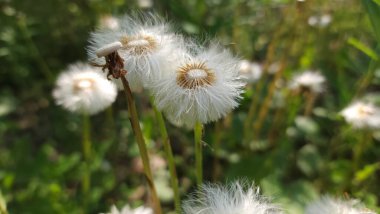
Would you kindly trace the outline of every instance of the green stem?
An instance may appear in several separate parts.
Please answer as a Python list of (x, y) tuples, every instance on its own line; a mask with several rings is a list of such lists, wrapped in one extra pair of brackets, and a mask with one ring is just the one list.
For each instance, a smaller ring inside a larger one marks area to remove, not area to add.
[(120, 76), (123, 84), (126, 97), (127, 101), (129, 114), (129, 118), (138, 146), (143, 165), (145, 175), (150, 189), (154, 212), (156, 214), (162, 214), (161, 205), (157, 193), (153, 179), (152, 171), (151, 171), (148, 153), (139, 122), (138, 115), (134, 99), (128, 82), (124, 76)]
[(360, 171), (361, 158), (363, 154), (368, 147), (369, 144), (370, 146), (372, 139), (372, 132), (367, 130), (366, 130), (361, 133), (361, 138), (358, 143), (356, 147), (353, 152), (354, 152), (354, 163), (353, 169), (354, 167), (354, 172), (357, 172), (359, 169)]
[(163, 139), (163, 143), (165, 155), (168, 162), (168, 165), (170, 174), (171, 184), (173, 189), (174, 197), (175, 209), (177, 214), (181, 214), (181, 206), (179, 189), (178, 182), (178, 178), (177, 176), (175, 164), (174, 157), (170, 141), (165, 124), (164, 118), (162, 114), (156, 107), (152, 98), (151, 99), (151, 103), (153, 107), (155, 114), (156, 118), (157, 118), (160, 131), (162, 139)]
[(202, 155), (202, 133), (203, 127), (201, 123), (197, 121), (194, 127), (194, 135), (195, 149), (195, 153), (196, 171), (196, 179), (198, 187), (200, 187), (202, 183), (203, 178)]
[(89, 165), (91, 157), (91, 148), (90, 129), (90, 120), (89, 115), (85, 114), (83, 114), (83, 136), (82, 143), (83, 155), (85, 167), (85, 171), (83, 175), (82, 186), (82, 190), (85, 196), (87, 194), (90, 188), (91, 181), (90, 178), (90, 169)]

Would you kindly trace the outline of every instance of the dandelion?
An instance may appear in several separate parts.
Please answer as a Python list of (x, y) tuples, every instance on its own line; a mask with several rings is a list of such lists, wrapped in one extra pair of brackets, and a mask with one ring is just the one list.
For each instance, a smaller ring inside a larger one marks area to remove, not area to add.
[(310, 71), (305, 71), (305, 72), (298, 74), (294, 76), (290, 84), (290, 88), (293, 89), (302, 90), (306, 90), (316, 94), (320, 93), (324, 91), (324, 84), (326, 80), (324, 76), (318, 72)]
[(127, 78), (130, 84), (132, 89), (137, 89), (149, 85), (152, 80), (160, 78), (163, 71), (167, 69), (167, 66), (176, 61), (176, 50), (179, 37), (170, 31), (169, 25), (155, 15), (151, 14), (144, 16), (125, 16), (119, 20), (120, 27), (117, 29), (100, 30), (96, 31), (91, 34), (90, 43), (88, 47), (88, 53), (90, 61), (97, 64), (105, 64), (104, 58), (98, 58), (96, 54), (98, 50), (108, 45), (116, 42), (120, 42), (122, 46), (118, 51), (121, 57), (124, 61), (125, 68), (128, 72)]
[(108, 213), (105, 214), (153, 214), (153, 210), (152, 209), (147, 207), (141, 206), (135, 209), (131, 209), (128, 204), (119, 211), (116, 206), (112, 206), (111, 209), (112, 210)]
[(240, 95), (245, 84), (241, 80), (238, 68), (238, 60), (232, 56), (230, 52), (221, 48), (218, 44), (212, 44), (210, 48), (205, 50), (198, 46), (191, 46), (193, 53), (177, 53), (182, 56), (177, 62), (172, 64), (172, 70), (166, 73), (164, 77), (152, 83), (150, 88), (154, 96), (156, 106), (167, 115), (170, 121), (190, 127), (194, 127), (195, 156), (197, 180), (199, 186), (202, 182), (202, 125), (219, 119), (238, 106), (238, 101), (241, 97)]
[(246, 80), (247, 83), (253, 83), (260, 79), (260, 78), (262, 74), (262, 68), (260, 64), (256, 63), (251, 63), (250, 61), (246, 60), (241, 60), (239, 63), (239, 71), (243, 79)]
[(242, 91), (243, 83), (239, 74), (238, 60), (227, 50), (223, 50), (219, 45), (213, 44), (210, 48), (205, 50), (199, 47), (196, 50), (194, 55), (186, 54), (172, 66), (173, 71), (161, 79), (154, 82), (150, 87), (154, 95), (156, 105), (159, 109), (164, 111), (169, 119), (180, 124), (190, 127), (194, 126), (198, 122), (205, 124), (219, 119), (238, 106)]
[(270, 203), (268, 199), (260, 195), (258, 187), (243, 184), (240, 182), (235, 182), (226, 186), (214, 184), (203, 185), (200, 191), (190, 197), (183, 205), (184, 214), (276, 214), (282, 213), (281, 209), (277, 206)]
[(359, 101), (350, 105), (344, 109), (342, 110), (341, 114), (347, 122), (351, 124), (354, 128), (361, 129), (376, 129), (380, 128), (380, 109), (371, 103), (368, 103)]
[(307, 206), (305, 213), (306, 214), (360, 214), (374, 214), (376, 213), (367, 209), (361, 204), (356, 200), (347, 200), (347, 201), (340, 199), (336, 199), (329, 196), (324, 196), (319, 200), (314, 202)]
[(57, 104), (72, 112), (76, 113), (91, 114), (89, 115), (95, 114), (103, 110), (109, 106), (115, 101), (117, 93), (116, 86), (105, 78), (100, 69), (94, 68), (83, 63), (75, 63), (77, 64), (70, 65), (67, 70), (60, 74), (56, 83), (56, 87), (53, 92), (53, 96), (55, 99)]

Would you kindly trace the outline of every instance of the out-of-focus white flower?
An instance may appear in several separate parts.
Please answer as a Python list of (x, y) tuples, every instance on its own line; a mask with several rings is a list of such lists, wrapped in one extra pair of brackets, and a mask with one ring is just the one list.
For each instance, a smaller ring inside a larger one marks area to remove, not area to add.
[(270, 74), (274, 74), (277, 73), (280, 69), (280, 62), (273, 62), (275, 63), (271, 63), (268, 68), (268, 71), (266, 71)]
[(105, 76), (100, 69), (92, 67), (83, 63), (77, 63), (69, 66), (67, 70), (66, 70), (60, 74), (56, 82), (56, 86), (53, 92), (53, 96), (55, 99), (57, 104), (72, 112), (90, 114), (95, 114), (103, 110), (109, 106), (115, 101), (117, 93), (116, 86), (111, 81), (107, 80)]
[(329, 196), (324, 196), (319, 200), (314, 202), (307, 206), (305, 213), (306, 214), (375, 214), (375, 212), (369, 210), (364, 207), (356, 200), (347, 200), (347, 201), (340, 199), (336, 199)]
[(260, 79), (260, 78), (262, 74), (262, 68), (260, 64), (253, 62), (253, 63), (247, 60), (241, 60), (239, 63), (239, 72), (243, 79), (247, 81), (247, 83), (253, 83)]
[(238, 182), (236, 182), (226, 186), (214, 184), (203, 185), (200, 191), (192, 195), (188, 200), (184, 201), (183, 208), (185, 214), (277, 214), (282, 213), (281, 209), (277, 206), (270, 203), (267, 199), (260, 195), (259, 189), (251, 185), (245, 185)]
[(122, 48), (118, 49), (118, 52), (123, 59), (125, 68), (128, 72), (126, 76), (132, 89), (136, 89), (149, 85), (152, 80), (160, 78), (163, 71), (168, 70), (168, 66), (176, 61), (177, 51), (180, 37), (171, 32), (167, 23), (155, 15), (149, 14), (150, 15), (130, 16), (124, 16), (119, 20), (120, 26), (117, 30), (99, 30), (91, 33), (90, 44), (88, 47), (88, 53), (90, 61), (99, 64), (105, 64), (105, 59), (97, 57), (96, 52), (100, 49), (114, 42), (121, 42)]
[(329, 25), (332, 21), (332, 16), (329, 14), (324, 14), (320, 16), (313, 16), (309, 17), (308, 22), (308, 23), (310, 26), (319, 27), (325, 27)]
[(379, 129), (380, 127), (380, 109), (371, 103), (360, 102), (356, 102), (343, 109), (341, 113), (341, 114), (347, 122), (351, 124), (354, 127), (360, 129)]
[(326, 80), (324, 76), (321, 73), (312, 71), (305, 71), (305, 72), (295, 75), (291, 81), (290, 86), (291, 89), (305, 89), (309, 90), (314, 93), (320, 93), (324, 91), (324, 84)]
[(153, 0), (137, 0), (138, 5), (139, 7), (144, 9), (145, 8), (151, 8), (153, 5)]
[(128, 204), (119, 211), (116, 206), (112, 206), (111, 209), (112, 210), (108, 213), (104, 213), (107, 214), (153, 214), (153, 210), (150, 208), (146, 208), (148, 207), (141, 206), (135, 209), (131, 209)]
[(224, 49), (218, 44), (213, 44), (206, 50), (198, 46), (192, 47), (194, 54), (183, 53), (179, 60), (172, 64), (172, 69), (166, 76), (153, 82), (150, 88), (154, 96), (156, 105), (160, 110), (164, 112), (170, 121), (177, 125), (182, 123), (191, 128), (196, 122), (205, 123), (217, 120), (225, 115), (233, 109), (238, 106), (238, 101), (241, 97), (240, 95), (245, 84), (241, 80), (239, 74), (238, 61), (228, 50)]
[(320, 21), (319, 23), (321, 27), (325, 27), (329, 25), (331, 23), (332, 19), (331, 15), (327, 14), (325, 14), (320, 17)]
[(119, 28), (119, 22), (117, 18), (113, 16), (109, 15), (105, 15), (100, 18), (99, 23), (101, 29), (108, 29), (115, 30)]

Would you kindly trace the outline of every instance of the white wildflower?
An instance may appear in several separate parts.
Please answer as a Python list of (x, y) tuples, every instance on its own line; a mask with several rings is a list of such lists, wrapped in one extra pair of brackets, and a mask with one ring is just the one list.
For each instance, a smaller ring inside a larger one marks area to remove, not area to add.
[(325, 14), (321, 16), (320, 19), (319, 25), (322, 27), (326, 27), (327, 26), (331, 23), (332, 19), (331, 15), (327, 14)]
[(109, 15), (105, 15), (100, 18), (99, 23), (101, 29), (108, 29), (115, 30), (119, 28), (119, 23), (118, 19), (113, 16)]
[(262, 74), (262, 68), (260, 64), (246, 60), (241, 60), (239, 63), (239, 71), (243, 79), (247, 81), (249, 83), (253, 83), (260, 79), (260, 78)]
[(309, 71), (305, 71), (305, 72), (295, 75), (292, 80), (290, 86), (290, 88), (299, 90), (300, 89), (305, 89), (309, 90), (314, 93), (320, 93), (324, 91), (324, 84), (326, 80), (324, 76), (318, 72)]
[(131, 209), (128, 204), (119, 211), (116, 206), (112, 206), (111, 208), (111, 212), (105, 214), (153, 214), (153, 210), (152, 209), (147, 207), (141, 206), (135, 209)]
[(141, 8), (151, 8), (153, 5), (153, 0), (137, 0), (138, 6)]
[(324, 14), (320, 16), (313, 16), (309, 17), (308, 22), (309, 25), (315, 27), (320, 27), (322, 28), (328, 26), (332, 21), (332, 16), (329, 14)]
[(233, 109), (238, 106), (238, 100), (241, 98), (242, 88), (244, 84), (240, 79), (237, 59), (233, 57), (229, 51), (222, 48), (216, 44), (212, 44), (209, 49), (204, 50), (199, 47), (194, 49), (195, 53), (191, 55), (183, 52), (181, 57), (176, 63), (172, 64), (172, 72), (167, 72), (166, 76), (154, 82), (150, 87), (155, 99), (156, 106), (165, 113), (169, 119), (176, 124), (184, 124), (191, 127), (197, 122), (206, 123), (217, 120), (225, 115)]
[(349, 123), (354, 127), (360, 129), (379, 129), (380, 127), (380, 109), (371, 103), (359, 102), (355, 102), (344, 109), (341, 113), (345, 120)]
[(245, 185), (238, 182), (236, 182), (227, 186), (212, 184), (202, 186), (201, 190), (190, 197), (190, 199), (186, 200), (183, 205), (184, 214), (277, 214), (282, 213), (281, 209), (277, 206), (272, 204), (264, 197), (259, 194), (259, 189), (251, 185)]
[(100, 69), (92, 67), (86, 64), (79, 63), (68, 66), (68, 69), (60, 74), (56, 82), (56, 87), (53, 92), (53, 96), (55, 99), (57, 104), (72, 112), (90, 114), (95, 114), (103, 110), (109, 106), (115, 101), (117, 93), (116, 86), (111, 81), (107, 80), (105, 76)]
[(324, 196), (319, 200), (314, 202), (307, 206), (305, 213), (306, 214), (375, 214), (375, 212), (369, 210), (364, 207), (356, 200), (349, 200), (335, 199), (329, 196)]
[(115, 30), (99, 30), (91, 34), (90, 43), (88, 50), (89, 60), (98, 64), (105, 64), (105, 60), (104, 57), (98, 58), (96, 54), (97, 51), (114, 42), (119, 42), (123, 45), (118, 51), (124, 62), (125, 69), (128, 71), (127, 78), (130, 84), (131, 88), (135, 89), (149, 85), (151, 80), (157, 79), (161, 77), (163, 71), (167, 70), (167, 66), (176, 61), (176, 50), (179, 37), (171, 32), (169, 25), (155, 15), (150, 14), (145, 16), (125, 16), (120, 19), (120, 27)]

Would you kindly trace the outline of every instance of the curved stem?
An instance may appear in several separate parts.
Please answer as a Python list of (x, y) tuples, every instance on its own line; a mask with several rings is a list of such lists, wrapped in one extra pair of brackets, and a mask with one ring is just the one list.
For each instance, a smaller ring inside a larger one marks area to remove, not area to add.
[(202, 155), (202, 133), (203, 127), (201, 123), (199, 122), (197, 122), (194, 127), (194, 135), (195, 149), (196, 175), (196, 179), (198, 187), (200, 187), (202, 183), (203, 177)]
[(163, 145), (166, 158), (168, 162), (168, 164), (170, 175), (171, 184), (173, 189), (174, 197), (175, 209), (177, 214), (181, 214), (181, 206), (179, 189), (178, 182), (178, 176), (177, 176), (175, 164), (174, 157), (170, 141), (165, 124), (164, 118), (162, 114), (156, 107), (154, 104), (152, 97), (151, 99), (151, 103), (153, 107), (155, 114), (156, 118), (157, 118), (160, 131), (163, 142)]
[(160, 203), (155, 186), (153, 179), (152, 171), (151, 171), (148, 153), (139, 122), (138, 115), (134, 99), (128, 82), (124, 76), (120, 76), (123, 84), (126, 97), (127, 101), (129, 114), (129, 118), (138, 146), (143, 165), (145, 176), (147, 180), (151, 194), (154, 212), (156, 214), (161, 214), (162, 212)]

